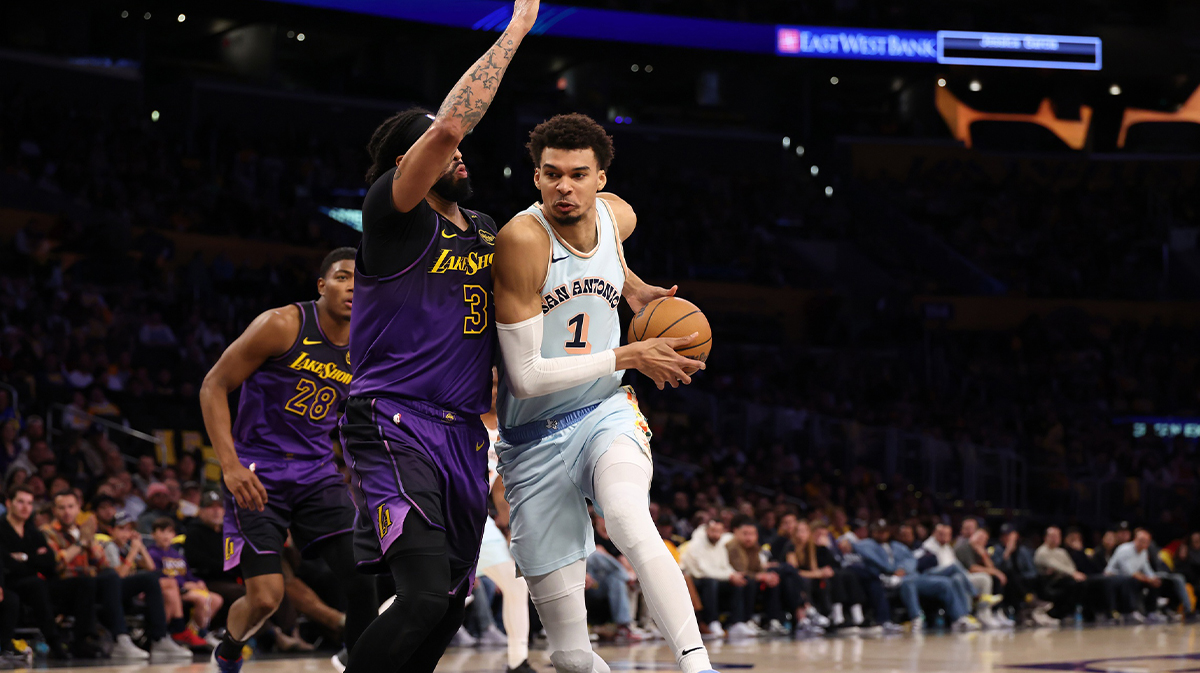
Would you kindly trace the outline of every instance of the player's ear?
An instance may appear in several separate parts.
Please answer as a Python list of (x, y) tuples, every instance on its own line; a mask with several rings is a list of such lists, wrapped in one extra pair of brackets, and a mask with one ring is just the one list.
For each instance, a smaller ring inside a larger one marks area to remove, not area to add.
[(540, 190), (540, 168), (535, 166), (534, 175), (534, 186)]
[(326, 287), (326, 278), (322, 277), (318, 279), (317, 287), (319, 295), (323, 297), (325, 293)]
[(598, 173), (598, 191), (602, 191), (607, 183), (607, 176), (605, 170), (601, 169)]
[(405, 155), (399, 155), (396, 159), (395, 163), (397, 167), (398, 166), (399, 166), (404, 156)]

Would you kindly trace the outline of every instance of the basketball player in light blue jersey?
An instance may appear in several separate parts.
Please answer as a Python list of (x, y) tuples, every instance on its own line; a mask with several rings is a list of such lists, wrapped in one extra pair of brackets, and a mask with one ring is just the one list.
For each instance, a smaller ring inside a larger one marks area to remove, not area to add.
[(498, 404), (500, 439), (496, 447), (510, 513), (511, 551), (546, 630), (551, 661), (558, 673), (609, 673), (609, 667), (591, 651), (584, 600), (587, 558), (595, 548), (585, 497), (604, 515), (609, 536), (635, 567), (651, 612), (684, 673), (700, 673), (711, 668), (682, 573), (660, 537), (647, 508), (652, 472), (648, 428), (632, 390), (620, 386), (623, 370), (635, 367), (660, 387), (691, 383), (689, 374), (704, 366), (674, 352), (696, 338), (652, 339), (621, 347), (617, 308), (623, 295), (634, 310), (675, 291), (649, 286), (625, 266), (621, 243), (633, 232), (637, 218), (628, 204), (611, 194), (600, 194), (613, 153), (612, 140), (590, 117), (574, 114), (558, 116), (534, 128), (529, 145), (542, 201), (517, 215), (497, 235), (493, 268), (495, 306), (502, 365)]

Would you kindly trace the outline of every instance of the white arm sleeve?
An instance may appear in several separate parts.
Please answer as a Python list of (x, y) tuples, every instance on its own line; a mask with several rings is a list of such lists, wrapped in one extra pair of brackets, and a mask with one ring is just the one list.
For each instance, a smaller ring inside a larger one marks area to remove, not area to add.
[(615, 373), (616, 362), (615, 351), (610, 349), (599, 353), (557, 358), (544, 358), (541, 354), (543, 331), (543, 318), (540, 313), (534, 317), (516, 324), (497, 324), (499, 343), (509, 385), (514, 395), (521, 400), (559, 392)]

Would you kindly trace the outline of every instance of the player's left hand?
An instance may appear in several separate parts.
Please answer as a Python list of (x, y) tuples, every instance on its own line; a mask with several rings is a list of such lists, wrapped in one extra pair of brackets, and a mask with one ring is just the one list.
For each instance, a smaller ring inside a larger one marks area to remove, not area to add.
[(648, 304), (653, 301), (660, 298), (675, 296), (678, 289), (677, 285), (667, 289), (642, 283), (636, 287), (632, 287), (627, 283), (625, 290), (625, 297), (628, 303), (635, 314)]

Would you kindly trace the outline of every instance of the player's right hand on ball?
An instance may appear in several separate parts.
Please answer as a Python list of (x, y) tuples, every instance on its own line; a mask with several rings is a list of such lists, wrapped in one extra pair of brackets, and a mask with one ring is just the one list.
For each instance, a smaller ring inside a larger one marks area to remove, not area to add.
[(268, 499), (267, 492), (256, 475), (245, 467), (240, 464), (231, 469), (223, 470), (223, 475), (226, 486), (235, 499), (239, 507), (256, 511), (263, 511)]
[(694, 333), (688, 337), (670, 338), (654, 338), (630, 344), (635, 350), (634, 368), (653, 380), (658, 389), (663, 390), (667, 384), (676, 389), (680, 384), (687, 385), (691, 383), (691, 373), (705, 368), (705, 364), (680, 355), (675, 350), (687, 347), (699, 334)]

